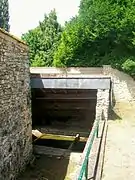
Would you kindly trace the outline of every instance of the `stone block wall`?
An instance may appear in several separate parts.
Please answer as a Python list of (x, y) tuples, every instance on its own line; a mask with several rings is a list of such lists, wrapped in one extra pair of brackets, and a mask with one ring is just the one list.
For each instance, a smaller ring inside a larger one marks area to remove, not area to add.
[(28, 47), (22, 42), (5, 32), (0, 29), (0, 180), (15, 180), (18, 174), (25, 166), (29, 161), (31, 157), (32, 151), (32, 139), (31, 135), (32, 129), (31, 113), (30, 90), (29, 68), (28, 51)]
[(117, 117), (115, 118), (123, 118), (127, 117), (129, 120), (129, 118), (133, 118), (134, 119), (135, 99), (135, 83), (134, 79), (125, 73), (120, 71), (116, 69), (114, 69), (110, 66), (108, 65), (104, 65), (103, 68), (104, 75), (110, 76), (112, 80), (112, 94), (113, 108)]
[(97, 97), (96, 112), (96, 119), (101, 118), (101, 116), (100, 118), (102, 112), (102, 117), (104, 120), (108, 120), (109, 105), (110, 101), (109, 103), (110, 99), (109, 98), (110, 94), (110, 90), (108, 89), (103, 89), (105, 90), (99, 89), (98, 89), (97, 93)]
[(111, 66), (107, 65), (102, 67), (104, 68), (103, 69), (104, 75), (109, 75), (111, 77), (112, 81), (112, 83), (114, 95), (117, 100), (117, 102), (124, 101), (135, 101), (135, 82), (132, 77), (131, 77), (125, 73), (120, 71), (116, 69), (113, 69)]

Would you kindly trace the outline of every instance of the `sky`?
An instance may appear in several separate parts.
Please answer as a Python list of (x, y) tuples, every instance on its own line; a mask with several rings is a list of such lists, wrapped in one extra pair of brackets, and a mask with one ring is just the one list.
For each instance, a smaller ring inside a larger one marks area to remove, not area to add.
[(9, 4), (10, 22), (10, 32), (16, 36), (20, 37), (21, 35), (31, 29), (35, 28), (38, 24), (38, 22), (43, 20), (45, 12), (47, 15), (51, 10), (55, 8), (57, 13), (59, 24), (60, 22), (63, 26), (64, 24), (64, 22), (69, 20), (71, 17), (75, 16), (78, 12), (78, 7), (80, 3), (80, 0), (9, 0)]

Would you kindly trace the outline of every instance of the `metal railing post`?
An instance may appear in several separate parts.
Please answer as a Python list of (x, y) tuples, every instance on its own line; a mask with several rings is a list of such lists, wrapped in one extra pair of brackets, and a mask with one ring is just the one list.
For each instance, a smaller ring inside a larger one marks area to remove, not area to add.
[(88, 180), (88, 158), (87, 160), (85, 172), (85, 179)]
[(98, 138), (99, 136), (99, 123), (97, 127), (96, 137)]
[(94, 123), (93, 127), (89, 136), (87, 142), (85, 146), (85, 148), (83, 152), (83, 159), (81, 168), (78, 175), (77, 180), (88, 180), (88, 169), (89, 157), (92, 147), (95, 137), (97, 137), (98, 139), (99, 135), (99, 126), (100, 128), (99, 124), (101, 119), (102, 113), (101, 111), (100, 118), (97, 118)]

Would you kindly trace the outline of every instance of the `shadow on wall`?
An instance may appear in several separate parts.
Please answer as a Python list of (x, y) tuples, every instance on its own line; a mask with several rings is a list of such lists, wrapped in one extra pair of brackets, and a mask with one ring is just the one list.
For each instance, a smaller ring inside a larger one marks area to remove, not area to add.
[(111, 101), (112, 101), (110, 105), (109, 112), (109, 113), (108, 119), (111, 120), (115, 120), (113, 121), (118, 120), (122, 120), (122, 118), (115, 112), (114, 108), (116, 104), (116, 101), (113, 90), (112, 89), (111, 96), (112, 94)]
[(113, 121), (118, 120), (122, 120), (122, 118), (118, 115), (116, 113), (112, 108), (111, 112), (109, 112), (109, 120), (115, 120)]
[[(112, 79), (113, 83), (113, 103), (112, 108), (115, 112), (113, 118), (114, 119), (116, 118), (121, 119), (125, 116), (126, 112), (125, 112), (126, 110), (128, 114), (128, 110), (129, 108), (132, 113), (132, 116), (134, 112), (135, 96), (135, 83), (134, 79), (125, 73), (116, 69), (113, 69), (111, 66), (107, 65), (108, 66), (104, 66), (104, 73), (105, 75), (109, 75)], [(116, 115), (117, 110), (118, 112), (122, 118)], [(115, 95), (115, 99), (114, 97)], [(116, 108), (116, 112), (115, 110)]]

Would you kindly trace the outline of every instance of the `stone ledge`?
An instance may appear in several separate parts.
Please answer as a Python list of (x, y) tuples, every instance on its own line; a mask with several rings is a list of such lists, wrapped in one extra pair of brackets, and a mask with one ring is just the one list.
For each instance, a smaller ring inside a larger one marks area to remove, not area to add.
[(107, 120), (106, 122), (105, 120), (102, 134), (102, 136), (99, 149), (98, 161), (97, 166), (95, 180), (101, 180), (102, 179), (102, 175), (104, 160), (105, 150), (106, 138), (108, 126)]
[(7, 37), (11, 38), (19, 43), (24, 44), (22, 45), (26, 46), (27, 49), (28, 47), (28, 46), (24, 41), (13, 35), (8, 32), (7, 32), (4, 30), (0, 28), (0, 33), (1, 33), (5, 36), (9, 36)]

